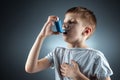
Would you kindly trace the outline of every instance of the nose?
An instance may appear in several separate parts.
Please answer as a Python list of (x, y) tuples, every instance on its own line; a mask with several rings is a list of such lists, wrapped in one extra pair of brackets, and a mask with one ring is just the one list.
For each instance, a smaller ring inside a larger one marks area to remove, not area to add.
[(63, 23), (63, 29), (68, 30), (72, 27), (67, 23)]
[(62, 27), (65, 29), (68, 28), (68, 24), (67, 23), (63, 23)]

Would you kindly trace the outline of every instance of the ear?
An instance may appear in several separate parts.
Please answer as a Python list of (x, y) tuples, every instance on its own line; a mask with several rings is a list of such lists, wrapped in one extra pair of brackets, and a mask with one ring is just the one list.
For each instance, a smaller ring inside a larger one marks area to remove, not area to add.
[(85, 36), (89, 36), (90, 35), (92, 31), (92, 27), (88, 26), (87, 28), (86, 26), (82, 34)]

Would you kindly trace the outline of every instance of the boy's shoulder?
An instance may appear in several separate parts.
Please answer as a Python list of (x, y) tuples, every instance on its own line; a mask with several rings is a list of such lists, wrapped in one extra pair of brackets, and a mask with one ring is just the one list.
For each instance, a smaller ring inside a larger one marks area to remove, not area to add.
[(97, 59), (104, 60), (102, 59), (106, 60), (105, 56), (104, 55), (102, 51), (101, 53), (101, 51), (96, 49), (90, 48), (90, 49), (93, 53), (94, 57)]
[(92, 48), (88, 48), (89, 50), (97, 54), (97, 55), (102, 54), (103, 54), (100, 50)]

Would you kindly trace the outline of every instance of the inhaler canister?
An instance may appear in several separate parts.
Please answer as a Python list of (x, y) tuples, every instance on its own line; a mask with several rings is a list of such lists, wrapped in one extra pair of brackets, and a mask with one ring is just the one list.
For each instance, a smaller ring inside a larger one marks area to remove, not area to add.
[(56, 28), (57, 32), (58, 32), (62, 33), (66, 31), (62, 29), (62, 22), (58, 17), (57, 20), (55, 23)]

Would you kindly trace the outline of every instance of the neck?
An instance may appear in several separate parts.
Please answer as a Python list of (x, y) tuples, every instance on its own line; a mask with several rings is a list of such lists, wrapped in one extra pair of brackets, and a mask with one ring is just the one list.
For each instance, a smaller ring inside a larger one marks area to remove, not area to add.
[(84, 40), (83, 42), (76, 41), (72, 43), (68, 43), (67, 47), (68, 45), (68, 48), (87, 48), (89, 47), (85, 44)]

